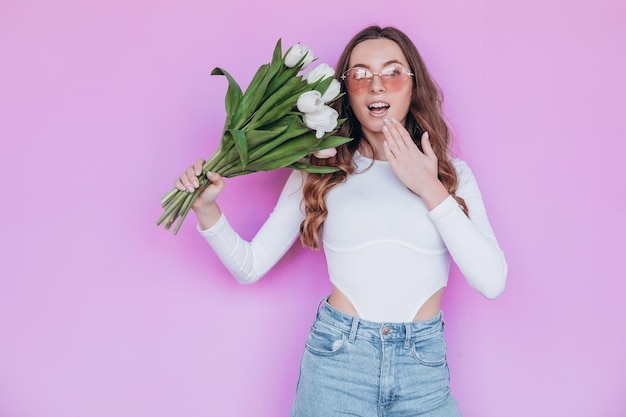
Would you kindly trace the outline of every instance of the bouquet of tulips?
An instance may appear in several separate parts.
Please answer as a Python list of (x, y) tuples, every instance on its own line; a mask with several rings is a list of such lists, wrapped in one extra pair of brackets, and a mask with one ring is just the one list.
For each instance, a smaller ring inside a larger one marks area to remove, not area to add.
[(334, 148), (352, 139), (333, 135), (345, 119), (338, 119), (338, 113), (329, 105), (340, 97), (340, 83), (335, 79), (332, 67), (322, 63), (304, 75), (298, 74), (315, 59), (311, 50), (300, 44), (293, 45), (283, 57), (280, 38), (275, 47), (271, 63), (263, 65), (259, 68), (244, 93), (229, 73), (220, 68), (215, 68), (210, 74), (225, 76), (229, 82), (225, 99), (226, 119), (219, 146), (212, 156), (204, 163), (199, 187), (193, 192), (182, 191), (175, 188), (164, 195), (161, 201), (163, 212), (156, 223), (168, 229), (178, 220), (174, 233), (178, 232), (195, 199), (210, 183), (205, 174), (209, 171), (218, 173), (224, 177), (232, 177), (260, 171), (268, 171), (288, 167), (308, 172), (323, 173), (337, 171), (336, 167), (311, 165), (308, 161), (309, 154), (333, 154)]

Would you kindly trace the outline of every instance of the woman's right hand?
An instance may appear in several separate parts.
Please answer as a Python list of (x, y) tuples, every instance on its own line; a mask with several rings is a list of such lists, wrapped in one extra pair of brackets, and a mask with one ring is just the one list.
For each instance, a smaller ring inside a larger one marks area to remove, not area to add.
[[(196, 199), (192, 205), (192, 209), (197, 212), (208, 208), (214, 205), (217, 198), (224, 188), (225, 184), (223, 178), (217, 173), (208, 172), (207, 177), (211, 183)], [(199, 178), (202, 173), (202, 168), (205, 161), (201, 158), (198, 158), (193, 165), (188, 168), (180, 177), (175, 180), (174, 185), (178, 190), (190, 192), (194, 192), (200, 185)]]

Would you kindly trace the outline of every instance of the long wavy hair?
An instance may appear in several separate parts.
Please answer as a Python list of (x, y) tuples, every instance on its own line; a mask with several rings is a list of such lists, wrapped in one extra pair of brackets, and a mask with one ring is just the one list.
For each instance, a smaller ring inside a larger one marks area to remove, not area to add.
[[(413, 78), (413, 92), (409, 111), (407, 115), (405, 127), (409, 133), (421, 151), (421, 136), (424, 131), (428, 131), (432, 147), (438, 159), (438, 178), (463, 209), (467, 216), (468, 212), (466, 202), (455, 194), (457, 187), (457, 175), (449, 157), (450, 132), (442, 114), (443, 93), (431, 77), (416, 47), (406, 34), (393, 27), (370, 26), (362, 30), (351, 39), (340, 56), (335, 69), (335, 76), (337, 80), (348, 69), (351, 53), (355, 46), (364, 41), (375, 39), (389, 39), (399, 46), (407, 60), (411, 71), (415, 74)], [(334, 106), (341, 118), (347, 118), (336, 135), (355, 138), (353, 140), (339, 147), (335, 157), (328, 159), (318, 159), (311, 155), (311, 163), (324, 166), (331, 165), (339, 167), (340, 171), (329, 174), (306, 174), (303, 186), (303, 203), (305, 214), (300, 230), (300, 237), (303, 245), (319, 250), (320, 233), (328, 212), (326, 204), (326, 198), (330, 190), (338, 184), (346, 181), (347, 177), (355, 171), (356, 167), (353, 158), (356, 151), (360, 146), (367, 146), (373, 151), (372, 147), (363, 136), (360, 123), (350, 107), (348, 92), (343, 97), (335, 102)]]

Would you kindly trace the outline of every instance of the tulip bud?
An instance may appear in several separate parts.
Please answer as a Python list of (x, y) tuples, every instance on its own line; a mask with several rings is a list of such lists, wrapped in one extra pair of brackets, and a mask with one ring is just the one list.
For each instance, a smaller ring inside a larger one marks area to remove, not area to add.
[(325, 133), (332, 131), (337, 127), (338, 113), (332, 108), (324, 105), (322, 109), (313, 113), (304, 113), (304, 121), (306, 126), (313, 130), (316, 130), (316, 136), (318, 139), (323, 137)]
[(296, 104), (299, 111), (303, 113), (313, 113), (322, 110), (324, 103), (321, 95), (319, 91), (312, 90), (302, 93), (299, 97)]
[(303, 75), (303, 79), (307, 81), (308, 84), (312, 84), (320, 80), (332, 77), (334, 76), (334, 71), (327, 63), (322, 63), (308, 73)]
[(333, 157), (337, 154), (337, 149), (335, 148), (327, 148), (329, 149), (325, 149), (317, 151), (313, 153), (314, 156), (320, 159), (327, 159)]
[(338, 80), (333, 79), (328, 87), (324, 93), (321, 97), (321, 99), (324, 103), (328, 103), (334, 100), (340, 93), (341, 88), (341, 84)]
[(285, 66), (291, 68), (295, 67), (302, 59), (302, 65), (301, 69), (305, 68), (312, 62), (314, 58), (313, 53), (310, 49), (305, 46), (298, 43), (290, 48), (285, 55), (284, 60)]

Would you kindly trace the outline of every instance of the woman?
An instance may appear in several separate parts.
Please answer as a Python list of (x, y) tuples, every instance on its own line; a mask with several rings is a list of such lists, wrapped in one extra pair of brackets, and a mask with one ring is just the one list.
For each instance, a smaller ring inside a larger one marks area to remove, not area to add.
[[(465, 162), (449, 157), (449, 132), (441, 113), (441, 95), (410, 38), (397, 29), (372, 26), (358, 33), (347, 45), (338, 62), (336, 72), (347, 94), (335, 105), (341, 117), (347, 118), (339, 133), (355, 139), (337, 149), (337, 155), (319, 164), (331, 163), (343, 169), (335, 174), (305, 174), (294, 170), (287, 182), (272, 214), (251, 242), (243, 241), (230, 226), (215, 201), (225, 185), (219, 174), (207, 174), (212, 183), (192, 205), (199, 221), (198, 228), (239, 283), (254, 283), (279, 260), (299, 235), (304, 245), (317, 249), (322, 239), (333, 291), (321, 304), (306, 343), (292, 416), (459, 416), (458, 405), (450, 394), (443, 319), (440, 307), (452, 257), (470, 284), (488, 298), (497, 297), (504, 289), (507, 265), (490, 226), (476, 181)], [(197, 186), (203, 160), (199, 160), (174, 182), (176, 187), (193, 191)]]

